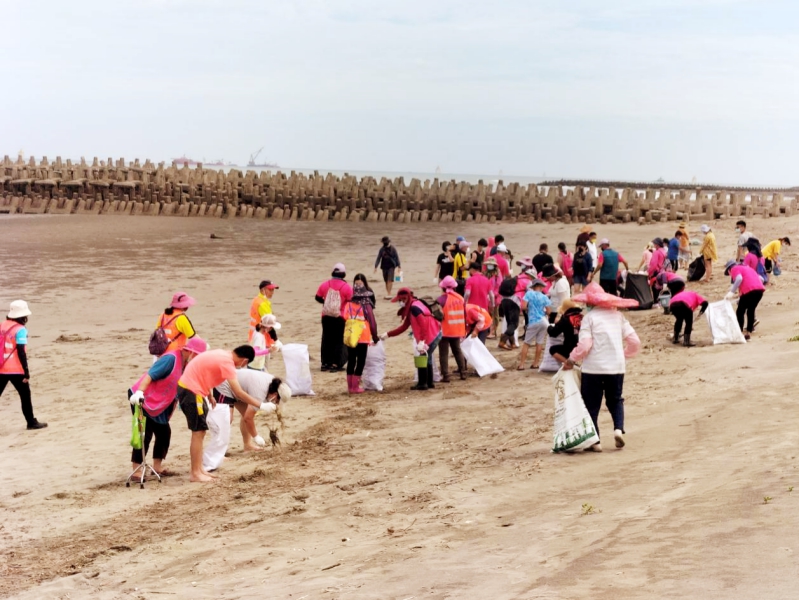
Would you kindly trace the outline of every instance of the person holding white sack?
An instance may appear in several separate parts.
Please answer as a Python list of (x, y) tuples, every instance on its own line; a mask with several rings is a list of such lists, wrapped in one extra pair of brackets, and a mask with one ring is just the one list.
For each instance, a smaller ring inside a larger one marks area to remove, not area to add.
[(271, 352), (279, 351), (282, 347), (282, 342), (272, 337), (271, 332), (280, 330), (281, 326), (275, 315), (270, 313), (264, 315), (256, 326), (250, 342), (255, 351), (255, 358), (249, 366), (250, 369), (262, 371), (268, 370), (268, 359)]
[[(755, 313), (757, 307), (763, 296), (765, 287), (761, 279), (755, 270), (745, 265), (739, 264), (732, 260), (726, 264), (725, 274), (731, 277), (732, 285), (724, 300), (730, 300), (735, 297), (735, 293), (740, 293), (738, 305), (736, 312), (738, 323), (745, 339), (749, 340), (758, 322)], [(744, 330), (744, 316), (747, 320), (745, 332)]]
[(259, 408), (236, 399), (230, 385), (227, 381), (216, 387), (213, 392), (217, 405), (209, 412), (208, 421), (211, 438), (205, 448), (203, 455), (203, 466), (208, 472), (217, 469), (221, 466), (229, 445), (234, 406), (241, 413), (240, 430), (245, 451), (260, 451), (265, 445), (265, 439), (258, 434), (254, 420), (255, 414), (260, 410), (267, 414), (275, 412), (291, 398), (291, 390), (282, 380), (265, 372), (246, 368), (236, 370), (236, 377), (243, 391), (262, 403)]
[[(607, 407), (613, 419), (615, 444), (618, 449), (624, 447), (624, 410), (623, 387), (627, 359), (636, 355), (640, 349), (640, 341), (632, 326), (617, 309), (639, 306), (636, 300), (624, 299), (604, 291), (598, 284), (590, 283), (583, 292), (574, 296), (571, 300), (591, 307), (582, 321), (577, 345), (562, 368), (570, 371), (578, 361), (582, 363), (581, 395), (599, 436), (598, 418), (603, 396)], [(602, 452), (602, 443), (598, 442), (585, 450)]]

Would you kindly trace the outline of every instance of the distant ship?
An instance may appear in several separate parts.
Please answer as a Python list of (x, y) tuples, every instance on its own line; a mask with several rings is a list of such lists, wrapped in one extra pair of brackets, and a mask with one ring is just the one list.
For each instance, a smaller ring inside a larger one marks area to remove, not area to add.
[(265, 168), (280, 168), (278, 164), (272, 163), (257, 163), (255, 162), (258, 157), (264, 148), (262, 146), (259, 150), (250, 155), (249, 160), (246, 166), (248, 167)]
[(184, 156), (176, 158), (172, 158), (171, 161), (175, 162), (179, 165), (195, 166), (201, 164), (205, 166), (224, 167), (234, 166), (233, 163), (227, 162), (223, 159), (217, 159), (213, 161), (204, 161), (206, 160), (199, 161), (189, 158), (184, 155)]

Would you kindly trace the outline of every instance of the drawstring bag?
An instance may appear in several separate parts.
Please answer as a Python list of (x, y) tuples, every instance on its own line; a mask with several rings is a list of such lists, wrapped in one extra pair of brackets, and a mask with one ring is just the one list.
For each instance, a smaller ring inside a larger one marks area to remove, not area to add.
[(363, 314), (363, 307), (360, 307), (355, 316), (347, 319), (345, 325), (343, 337), (343, 341), (346, 346), (350, 348), (356, 348), (365, 329), (366, 325), (366, 321), (355, 317)]
[(574, 368), (570, 370), (560, 370), (552, 377), (555, 384), (555, 399), (553, 452), (568, 452), (587, 448), (600, 441), (592, 420), (585, 405), (580, 392), (580, 369)]
[(364, 389), (368, 390), (383, 391), (383, 383), (387, 362), (384, 343), (380, 342), (368, 348), (364, 369), (362, 375), (362, 384)]
[(143, 447), (143, 439), (145, 427), (145, 420), (143, 411), (141, 405), (137, 404), (134, 407), (134, 411), (132, 421), (132, 428), (131, 445), (134, 450), (141, 450)]
[(304, 344), (285, 344), (281, 349), (286, 374), (284, 382), (288, 385), (294, 396), (311, 395), (316, 395), (312, 389), (312, 375), (310, 370), (309, 359), (308, 346)]

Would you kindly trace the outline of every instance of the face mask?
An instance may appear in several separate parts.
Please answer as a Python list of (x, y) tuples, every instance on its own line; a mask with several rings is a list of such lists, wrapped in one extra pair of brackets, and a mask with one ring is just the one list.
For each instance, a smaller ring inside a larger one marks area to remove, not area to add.
[(355, 281), (357, 282), (354, 282), (354, 287), (357, 288), (362, 288), (364, 287), (363, 282), (359, 281)]
[(399, 301), (399, 306), (400, 308), (404, 308), (406, 304), (405, 301)]

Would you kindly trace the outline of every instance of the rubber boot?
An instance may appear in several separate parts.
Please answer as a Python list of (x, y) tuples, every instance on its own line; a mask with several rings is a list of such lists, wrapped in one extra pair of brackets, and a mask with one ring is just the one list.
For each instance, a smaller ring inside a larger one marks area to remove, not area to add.
[(680, 335), (679, 333), (675, 333), (673, 337), (673, 344), (679, 344), (680, 342), (679, 337), (680, 339)]
[(688, 334), (684, 336), (683, 346), (688, 347), (695, 347), (695, 344), (691, 342), (691, 338), (690, 334)]
[(428, 389), (427, 382), (427, 368), (417, 368), (418, 383), (409, 389), (422, 391)]
[(434, 380), (434, 371), (433, 367), (430, 363), (426, 369), (427, 387), (429, 389), (435, 389)]
[(358, 394), (366, 392), (361, 386), (361, 377), (353, 374), (352, 379), (352, 393)]
[(347, 375), (346, 377), (347, 381), (347, 385), (348, 393), (353, 393), (353, 376), (351, 375)]

